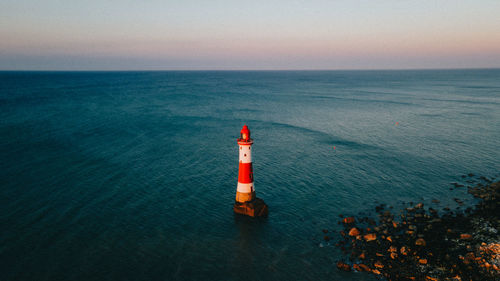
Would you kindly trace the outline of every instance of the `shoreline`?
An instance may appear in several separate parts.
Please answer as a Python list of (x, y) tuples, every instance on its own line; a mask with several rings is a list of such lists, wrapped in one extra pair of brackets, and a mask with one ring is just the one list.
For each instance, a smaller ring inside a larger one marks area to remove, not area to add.
[[(340, 239), (336, 244), (343, 252), (345, 259), (337, 262), (337, 268), (342, 271), (367, 272), (388, 280), (424, 280), (428, 281), (443, 280), (500, 280), (500, 181), (494, 182), (486, 177), (479, 177), (486, 184), (480, 183), (467, 187), (469, 194), (479, 199), (478, 203), (461, 211), (453, 211), (445, 207), (441, 216), (433, 206), (427, 207), (422, 203), (413, 204), (396, 215), (383, 204), (374, 208), (379, 219), (367, 218), (344, 217), (340, 222), (344, 229), (340, 231)], [(465, 186), (454, 183), (455, 188), (465, 188)], [(440, 204), (435, 199), (432, 204)], [(475, 175), (469, 174), (470, 179)], [(474, 182), (468, 179), (468, 183)]]

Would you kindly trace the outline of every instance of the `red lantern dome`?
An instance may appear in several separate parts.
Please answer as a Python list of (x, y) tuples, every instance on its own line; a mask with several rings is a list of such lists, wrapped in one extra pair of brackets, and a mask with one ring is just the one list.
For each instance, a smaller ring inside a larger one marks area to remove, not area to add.
[(237, 140), (239, 141), (246, 142), (250, 142), (251, 140), (250, 135), (250, 131), (247, 126), (248, 125), (244, 125), (242, 128), (242, 130), (240, 132), (240, 139)]

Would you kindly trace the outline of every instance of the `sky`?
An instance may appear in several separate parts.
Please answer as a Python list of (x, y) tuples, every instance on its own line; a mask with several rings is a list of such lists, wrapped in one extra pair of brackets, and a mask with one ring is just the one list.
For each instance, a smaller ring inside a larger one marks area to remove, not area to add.
[(213, 0), (209, 1), (183, 0), (176, 1), (162, 0), (0, 0), (0, 70), (227, 70), (261, 69), (265, 70), (312, 69), (409, 69), (432, 68), (500, 68), (500, 0), (305, 0), (301, 1), (257, 0)]

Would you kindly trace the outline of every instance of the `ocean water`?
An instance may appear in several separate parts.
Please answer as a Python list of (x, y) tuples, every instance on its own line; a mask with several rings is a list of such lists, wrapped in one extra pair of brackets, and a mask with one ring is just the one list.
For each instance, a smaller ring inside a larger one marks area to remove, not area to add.
[[(299, 71), (89, 72), (0, 72), (0, 280), (375, 280), (367, 274), (338, 272), (335, 265), (342, 253), (332, 245), (339, 236), (338, 214), (372, 214), (376, 204), (385, 203), (399, 209), (408, 201), (429, 203), (434, 198), (441, 200), (441, 206), (455, 207), (453, 197), (468, 198), (465, 189), (449, 190), (450, 182), (461, 182), (464, 172), (493, 177), (500, 171), (500, 70), (427, 70), (423, 71)], [(269, 205), (270, 213), (267, 219), (252, 219), (234, 215), (232, 209), (236, 190), (238, 161), (237, 137), (243, 124), (248, 124), (254, 138), (253, 155), (256, 193)], [(322, 239), (326, 228), (334, 239), (328, 243)]]

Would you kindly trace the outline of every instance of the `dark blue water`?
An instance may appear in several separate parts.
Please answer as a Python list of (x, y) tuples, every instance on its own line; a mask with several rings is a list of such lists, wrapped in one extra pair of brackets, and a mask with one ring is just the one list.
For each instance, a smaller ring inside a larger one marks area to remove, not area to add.
[[(374, 280), (370, 275), (338, 272), (334, 262), (342, 256), (332, 243), (324, 242), (322, 230), (338, 231), (338, 214), (370, 213), (379, 202), (399, 206), (402, 202), (440, 199), (443, 205), (455, 207), (453, 197), (468, 198), (464, 190), (449, 190), (449, 182), (460, 181), (464, 172), (494, 177), (500, 169), (500, 70), (449, 70), (441, 71), (231, 72), (0, 72), (0, 280)], [(268, 219), (258, 220), (234, 216), (232, 209), (236, 190), (238, 153), (236, 139), (243, 124), (248, 124), (255, 142), (253, 156), (256, 192), (270, 206)]]

